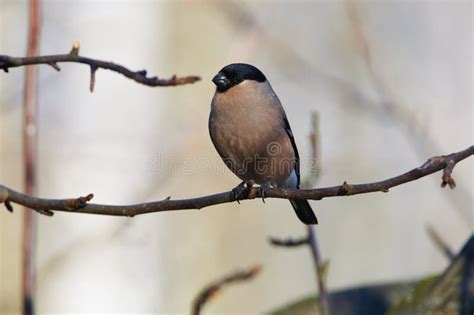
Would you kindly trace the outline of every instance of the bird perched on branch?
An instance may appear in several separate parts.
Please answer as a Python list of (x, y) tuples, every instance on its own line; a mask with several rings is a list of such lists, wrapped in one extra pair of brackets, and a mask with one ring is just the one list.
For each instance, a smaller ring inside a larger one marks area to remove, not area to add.
[[(233, 191), (234, 197), (238, 200), (248, 188), (255, 184), (259, 184), (262, 197), (265, 198), (265, 190), (270, 187), (291, 188), (299, 188), (300, 180), (300, 164), (298, 152), (290, 125), (280, 101), (263, 73), (251, 64), (235, 63), (222, 68), (212, 80), (216, 86), (216, 91), (212, 100), (209, 121), (209, 131), (214, 146), (225, 163), (242, 181)], [(305, 224), (317, 224), (317, 219), (307, 200), (290, 200), (298, 218)]]

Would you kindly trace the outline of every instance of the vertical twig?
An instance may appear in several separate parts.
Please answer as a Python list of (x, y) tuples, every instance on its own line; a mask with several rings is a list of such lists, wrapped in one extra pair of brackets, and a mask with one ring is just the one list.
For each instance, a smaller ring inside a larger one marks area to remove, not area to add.
[[(321, 174), (321, 146), (319, 126), (319, 113), (315, 110), (311, 115), (311, 130), (309, 136), (309, 140), (311, 153), (311, 157), (309, 166), (310, 170), (309, 169), (310, 174), (303, 179), (303, 188), (314, 187), (316, 184)], [(318, 242), (316, 237), (316, 233), (311, 226), (307, 226), (307, 236), (305, 243), (310, 247), (313, 257), (316, 276), (316, 283), (318, 284), (319, 294), (319, 301), (321, 314), (326, 315), (330, 315), (328, 296), (324, 276), (324, 264), (319, 251)]]
[(319, 291), (319, 304), (318, 304), (321, 315), (330, 315), (330, 309), (329, 298), (326, 287), (325, 283), (325, 279), (326, 269), (327, 264), (322, 260), (317, 241), (315, 232), (312, 226), (307, 226), (307, 233), (305, 237), (301, 238), (289, 238), (285, 240), (280, 239), (271, 237), (269, 240), (272, 245), (282, 247), (297, 247), (305, 245), (310, 248), (313, 259), (315, 270), (316, 283), (317, 283)]
[[(307, 236), (308, 244), (311, 250), (315, 267), (316, 281), (318, 285), (319, 293), (319, 301), (321, 313), (323, 315), (330, 315), (330, 310), (328, 296), (325, 281), (324, 263), (321, 257), (316, 235), (316, 231), (311, 226), (307, 226)], [(321, 170), (321, 157), (319, 116), (318, 112), (314, 111), (311, 117), (311, 129), (310, 133), (311, 157), (312, 161), (310, 173), (306, 182), (314, 186), (318, 181)]]
[(309, 175), (305, 176), (302, 186), (306, 188), (313, 187), (315, 186), (321, 174), (321, 152), (320, 143), (319, 120), (319, 113), (316, 111), (314, 111), (311, 116), (311, 129), (309, 137), (311, 155), (307, 165), (309, 166)]
[[(36, 175), (37, 131), (36, 120), (37, 110), (36, 106), (37, 102), (37, 66), (26, 67), (24, 94), (24, 120), (23, 131), (24, 177), (25, 192), (28, 194), (34, 194), (36, 189)], [(34, 304), (35, 274), (34, 270), (35, 260), (36, 218), (36, 213), (33, 211), (24, 211), (24, 218), (23, 245), (23, 267), (22, 271), (23, 295), (23, 314), (28, 315), (34, 314)], [(27, 56), (34, 56), (38, 54), (38, 48), (40, 28), (40, 0), (29, 0), (29, 22), (28, 41)]]
[[(307, 226), (307, 236), (308, 244), (311, 250), (315, 267), (316, 281), (318, 285), (319, 293), (319, 301), (321, 313), (323, 315), (330, 315), (328, 295), (325, 283), (324, 264), (320, 253), (315, 231), (312, 226)], [(321, 161), (320, 156), (321, 152), (320, 143), (320, 135), (319, 116), (318, 112), (314, 111), (311, 117), (311, 129), (309, 138), (311, 147), (311, 156), (312, 162), (310, 172), (311, 172), (306, 181), (308, 185), (315, 186), (319, 177), (321, 170)]]
[(307, 226), (308, 238), (308, 244), (311, 249), (312, 254), (315, 267), (316, 279), (318, 285), (319, 291), (319, 304), (322, 315), (330, 315), (330, 311), (329, 300), (325, 282), (325, 272), (324, 263), (321, 257), (317, 241), (315, 232), (312, 226)]

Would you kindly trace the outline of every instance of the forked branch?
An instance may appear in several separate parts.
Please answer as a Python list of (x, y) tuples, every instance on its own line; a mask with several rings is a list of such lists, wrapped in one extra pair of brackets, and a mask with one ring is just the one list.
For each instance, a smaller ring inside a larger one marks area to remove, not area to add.
[(168, 79), (161, 79), (155, 76), (151, 77), (147, 77), (147, 70), (133, 71), (121, 65), (115, 63), (79, 56), (79, 49), (80, 47), (78, 42), (74, 42), (71, 50), (68, 54), (27, 57), (13, 57), (5, 55), (0, 55), (0, 68), (6, 72), (11, 68), (39, 64), (45, 64), (50, 66), (59, 71), (61, 70), (58, 63), (70, 62), (86, 64), (89, 65), (91, 74), (90, 85), (90, 91), (93, 92), (95, 84), (95, 73), (99, 68), (110, 70), (121, 74), (137, 82), (151, 87), (162, 86), (174, 86), (193, 83), (201, 79), (199, 76), (194, 76), (178, 77), (175, 75)]

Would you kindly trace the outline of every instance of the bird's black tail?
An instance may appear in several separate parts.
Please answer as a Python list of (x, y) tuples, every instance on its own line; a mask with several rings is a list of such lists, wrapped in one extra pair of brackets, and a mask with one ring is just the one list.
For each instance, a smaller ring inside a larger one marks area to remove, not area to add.
[(290, 200), (291, 203), (295, 211), (297, 216), (303, 223), (309, 225), (315, 224), (319, 223), (310, 205), (307, 200)]

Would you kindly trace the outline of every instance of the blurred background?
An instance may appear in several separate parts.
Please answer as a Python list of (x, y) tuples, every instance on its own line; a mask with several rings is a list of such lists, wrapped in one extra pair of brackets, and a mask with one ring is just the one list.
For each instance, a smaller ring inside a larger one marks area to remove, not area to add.
[[(74, 197), (94, 192), (94, 203), (123, 204), (171, 198), (190, 198), (229, 190), (240, 182), (220, 160), (208, 136), (207, 121), (214, 87), (210, 80), (220, 68), (235, 61), (254, 64), (266, 74), (285, 107), (299, 148), (304, 176), (310, 171), (304, 161), (311, 158), (309, 138), (312, 112), (318, 111), (320, 122), (321, 173), (317, 185), (321, 187), (348, 183), (363, 183), (392, 177), (422, 164), (429, 157), (461, 150), (473, 144), (472, 70), (473, 38), (472, 1), (147, 1), (41, 1), (40, 55), (67, 53), (75, 39), (81, 43), (80, 55), (114, 62), (164, 78), (174, 75), (201, 75), (202, 81), (186, 86), (150, 88), (103, 69), (97, 72), (95, 93), (89, 93), (89, 67), (78, 64), (61, 64), (61, 73), (45, 65), (39, 67), (38, 96), (38, 195), (51, 198)], [(260, 314), (317, 292), (311, 253), (303, 249), (276, 249), (268, 244), (269, 235), (282, 238), (303, 236), (305, 231), (286, 200), (267, 199), (265, 205), (259, 200), (215, 206), (198, 211), (180, 211), (143, 215), (131, 219), (57, 212), (54, 217), (39, 216), (37, 228), (36, 269), (37, 273), (36, 308), (39, 313), (188, 313), (192, 299), (206, 283), (237, 269), (261, 263), (263, 271), (255, 280), (228, 289), (205, 308), (208, 313)], [(311, 202), (321, 223), (316, 228), (322, 257), (330, 262), (326, 280), (330, 290), (418, 278), (442, 271), (449, 263), (425, 233), (430, 224), (457, 253), (474, 229), (472, 158), (458, 164), (454, 171), (457, 189), (440, 189), (441, 173), (393, 189), (387, 194), (377, 193)], [(22, 131), (23, 80), (25, 68), (12, 68), (9, 73), (0, 73), (0, 183), (23, 192)], [(21, 313), (22, 209), (18, 205), (13, 214), (0, 209), (0, 314)], [(28, 25), (28, 1), (0, 0), (0, 55), (25, 56)]]

